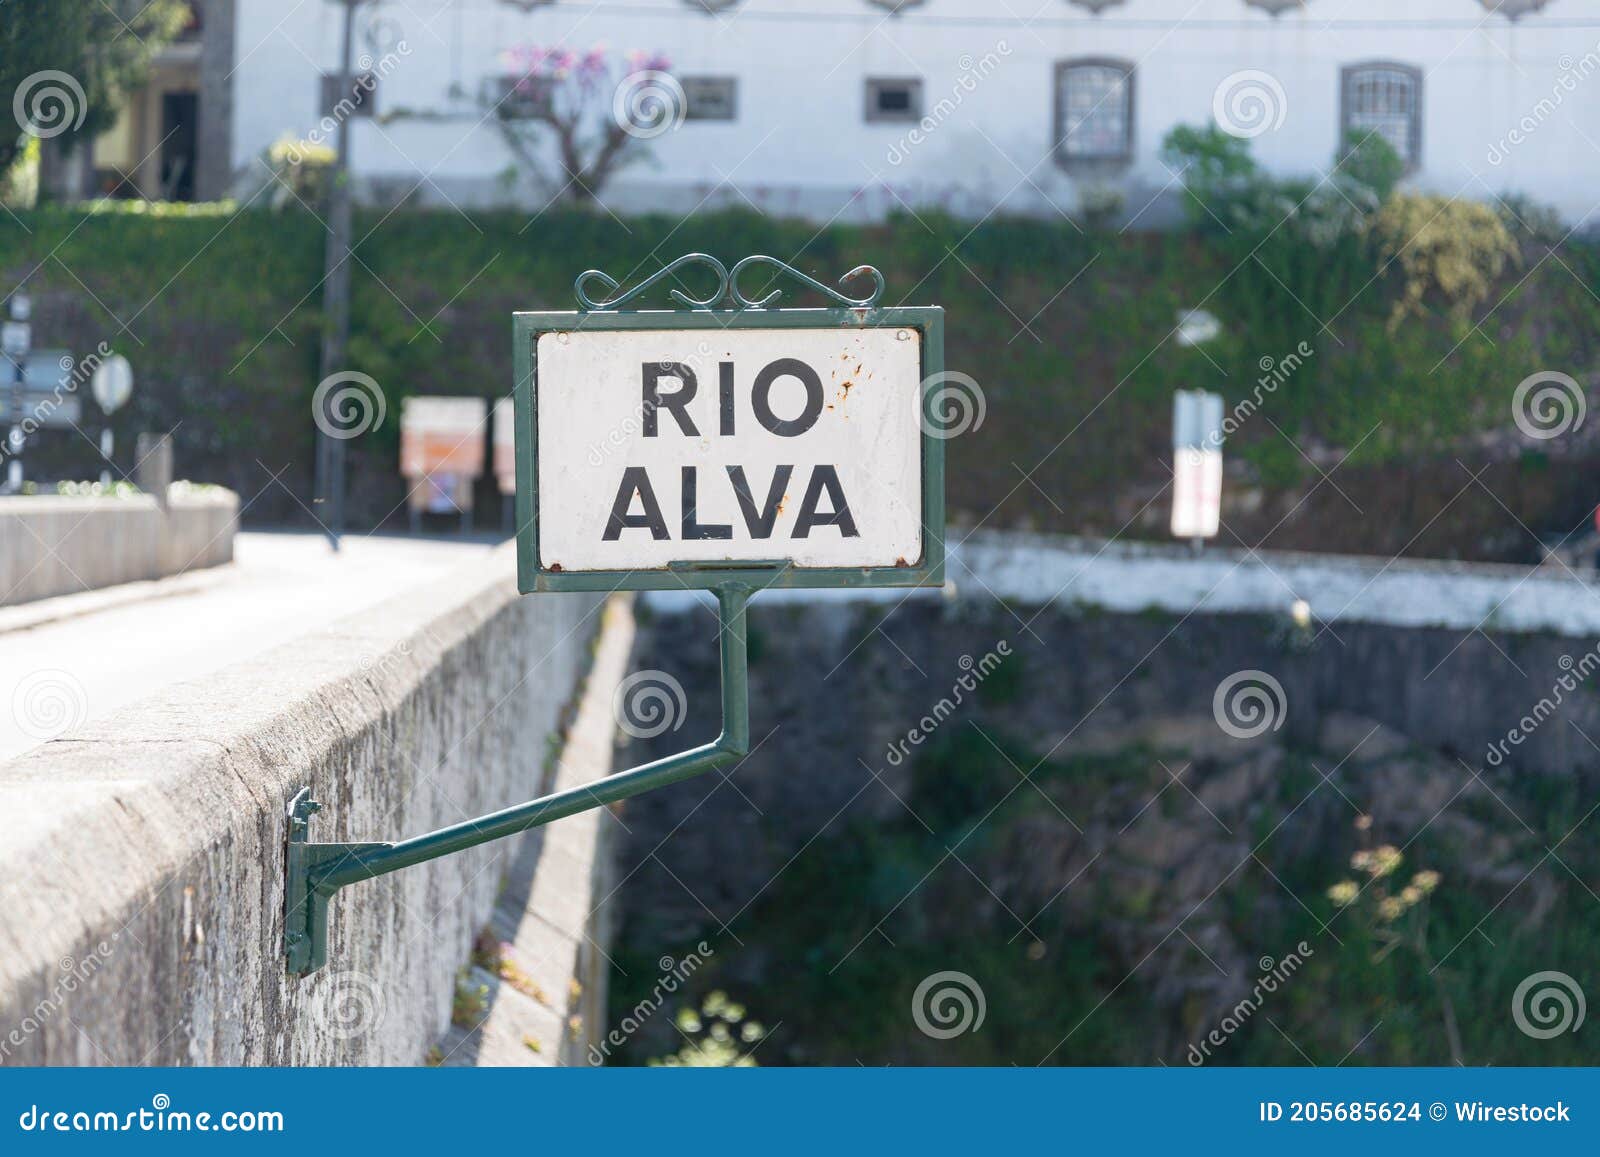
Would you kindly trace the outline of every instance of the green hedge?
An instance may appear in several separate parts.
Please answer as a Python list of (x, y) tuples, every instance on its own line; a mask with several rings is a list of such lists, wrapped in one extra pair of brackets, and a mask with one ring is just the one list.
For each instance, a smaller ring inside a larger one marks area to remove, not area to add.
[[(570, 307), (574, 274), (592, 266), (635, 281), (659, 262), (698, 249), (731, 260), (771, 252), (829, 281), (862, 261), (885, 271), (888, 303), (939, 303), (948, 310), (948, 364), (980, 382), (988, 405), (983, 427), (950, 443), (950, 506), (957, 521), (1105, 532), (1160, 533), (1159, 519), (1135, 517), (1168, 476), (1170, 392), (1179, 386), (1219, 390), (1232, 404), (1252, 395), (1265, 358), (1278, 362), (1305, 341), (1314, 351), (1229, 441), (1228, 454), (1251, 468), (1231, 489), (1259, 483), (1260, 509), (1229, 514), (1229, 524), (1251, 545), (1304, 500), (1270, 540), (1274, 544), (1387, 552), (1416, 537), (1412, 552), (1522, 558), (1529, 536), (1475, 486), (1452, 502), (1449, 517), (1429, 521), (1469, 478), (1454, 462), (1485, 465), (1476, 432), (1509, 426), (1512, 389), (1533, 370), (1558, 369), (1582, 378), (1596, 362), (1600, 249), (1570, 241), (1557, 253), (1535, 252), (1503, 278), (1482, 326), (1439, 313), (1389, 327), (1397, 287), (1356, 238), (1324, 251), (1271, 240), (1241, 256), (1238, 245), (1192, 233), (1086, 234), (1070, 221), (990, 219), (979, 226), (933, 214), (828, 229), (736, 211), (618, 221), (604, 214), (422, 211), (358, 213), (350, 366), (382, 384), (390, 418), (351, 448), (352, 520), (390, 519), (402, 493), (395, 473), (400, 398), (421, 392), (501, 396), (510, 385), (509, 313), (517, 309)], [(181, 473), (240, 490), (251, 521), (304, 520), (312, 463), (311, 395), (316, 383), (324, 229), (309, 213), (103, 207), (87, 210), (46, 209), (0, 219), (0, 270), (11, 284), (27, 273), (37, 294), (36, 343), (88, 351), (103, 337), (136, 365), (136, 400), (116, 424), (123, 431), (176, 426)], [(1566, 527), (1595, 500), (1582, 479), (1593, 463), (1562, 456), (1498, 462), (1484, 478), (1520, 521), (1540, 532)], [(93, 451), (80, 438), (43, 438), (33, 464), (60, 477), (93, 473)], [(1178, 311), (1198, 306), (1219, 316), (1224, 334), (1198, 350), (1170, 340)], [(1300, 452), (1357, 447), (1330, 487)], [(1422, 500), (1396, 493), (1424, 481)]]

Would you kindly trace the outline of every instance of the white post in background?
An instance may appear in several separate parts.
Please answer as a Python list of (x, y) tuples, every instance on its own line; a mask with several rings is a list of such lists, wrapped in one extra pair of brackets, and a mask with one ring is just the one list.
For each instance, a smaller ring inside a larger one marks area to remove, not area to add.
[(1174, 537), (1189, 540), (1198, 553), (1206, 538), (1215, 537), (1219, 531), (1222, 481), (1223, 403), (1221, 396), (1203, 391), (1178, 390), (1174, 395), (1173, 418), (1174, 474), (1171, 531)]

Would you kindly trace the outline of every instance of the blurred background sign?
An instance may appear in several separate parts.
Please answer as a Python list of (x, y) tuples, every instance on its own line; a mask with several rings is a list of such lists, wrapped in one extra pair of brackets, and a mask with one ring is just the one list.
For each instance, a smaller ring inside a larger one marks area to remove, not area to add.
[(133, 372), (127, 359), (121, 355), (112, 355), (95, 369), (91, 382), (91, 389), (96, 401), (104, 413), (109, 416), (122, 407), (131, 397), (133, 385)]
[(493, 467), (499, 491), (502, 495), (513, 496), (516, 492), (516, 474), (513, 400), (508, 397), (496, 400), (493, 412)]
[[(24, 353), (18, 359), (22, 369), (20, 390), (13, 389), (10, 383), (0, 384), (0, 422), (31, 421), (33, 427), (67, 427), (75, 425), (81, 420), (81, 400), (69, 392), (72, 359), (67, 350), (49, 349)], [(13, 414), (13, 402), (19, 405)]]
[(1173, 412), (1174, 449), (1174, 475), (1171, 531), (1175, 537), (1192, 539), (1197, 545), (1205, 539), (1216, 536), (1219, 530), (1222, 480), (1223, 404), (1222, 396), (1203, 391), (1180, 390), (1175, 393)]
[(23, 367), (23, 381), (27, 388), (40, 391), (50, 391), (69, 384), (73, 360), (68, 350), (60, 349), (43, 349), (25, 354), (21, 359)]
[(508, 532), (514, 531), (515, 521), (516, 468), (515, 457), (514, 401), (511, 397), (496, 400), (493, 410), (493, 469), (502, 503), (502, 528)]
[(402, 474), (410, 483), (408, 506), (413, 529), (419, 529), (421, 514), (461, 514), (463, 532), (471, 526), (473, 481), (485, 472), (485, 428), (488, 418), (487, 402), (481, 398), (409, 397), (402, 402), (400, 466)]

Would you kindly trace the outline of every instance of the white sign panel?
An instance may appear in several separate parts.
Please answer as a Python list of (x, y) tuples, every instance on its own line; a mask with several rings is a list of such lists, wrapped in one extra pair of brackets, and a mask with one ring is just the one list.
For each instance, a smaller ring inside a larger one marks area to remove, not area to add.
[(538, 524), (540, 565), (552, 571), (621, 571), (661, 568), (675, 562), (762, 562), (785, 559), (800, 567), (878, 568), (914, 565), (923, 557), (921, 435), (921, 335), (915, 328), (878, 328), (543, 332), (537, 343)]
[(1176, 451), (1171, 524), (1171, 533), (1178, 538), (1210, 538), (1217, 536), (1220, 526), (1220, 513), (1223, 473), (1221, 452), (1216, 450), (1180, 449)]

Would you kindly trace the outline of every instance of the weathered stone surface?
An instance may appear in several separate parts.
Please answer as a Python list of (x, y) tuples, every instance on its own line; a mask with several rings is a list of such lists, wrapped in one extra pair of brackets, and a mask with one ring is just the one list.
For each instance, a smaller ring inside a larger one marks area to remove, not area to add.
[[(752, 754), (727, 776), (685, 783), (626, 803), (620, 869), (627, 876), (619, 950), (631, 953), (723, 932), (736, 937), (803, 859), (833, 856), (857, 834), (894, 826), (932, 832), (925, 802), (959, 790), (970, 764), (997, 764), (1000, 793), (1028, 772), (1010, 810), (981, 795), (955, 827), (937, 831), (962, 858), (889, 865), (896, 881), (882, 897), (840, 894), (840, 909), (872, 922), (894, 918), (930, 943), (952, 928), (986, 926), (1011, 934), (1041, 911), (1090, 936), (1174, 1014), (1177, 1047), (1234, 1003), (1263, 956), (1282, 957), (1290, 945), (1251, 938), (1272, 913), (1300, 908), (1282, 877), (1300, 858), (1327, 866), (1326, 878), (1295, 886), (1313, 901), (1342, 877), (1359, 841), (1408, 848), (1408, 870), (1443, 869), (1450, 888), (1487, 895), (1486, 907), (1515, 890), (1534, 927), (1555, 902), (1561, 867), (1535, 873), (1546, 847), (1509, 812), (1522, 806), (1513, 788), (1577, 784), (1576, 823), (1593, 800), (1600, 696), (1560, 685), (1570, 673), (1594, 678), (1590, 644), (1559, 636), (1342, 623), (1318, 641), (1297, 636), (1282, 619), (1237, 615), (1123, 615), (999, 604), (982, 595), (892, 607), (825, 599), (758, 602), (750, 613)], [(694, 735), (709, 729), (716, 670), (706, 610), (656, 615), (644, 633), (639, 666), (661, 668), (685, 685)], [(1251, 671), (1282, 686), (1276, 727), (1227, 733), (1215, 715), (1218, 687)], [(1017, 658), (930, 729), (938, 703), (955, 700), (960, 678), (1004, 640)], [(725, 963), (724, 978), (752, 989), (781, 984), (782, 961), (761, 960), (759, 947)], [(1243, 875), (1255, 876), (1257, 920), (1227, 908)], [(664, 755), (682, 735), (639, 741), (637, 758)], [(1514, 726), (1523, 733), (1500, 764), (1485, 753)], [(1257, 858), (1269, 832), (1288, 853)], [(1369, 832), (1352, 826), (1360, 812), (1372, 816)], [(943, 760), (918, 767), (944, 743)]]
[(411, 592), (336, 626), (195, 683), (174, 687), (0, 767), (0, 1032), (0, 1061), (11, 1064), (418, 1064), (449, 1022), (454, 977), (494, 907), (498, 886), (523, 841), (504, 841), (346, 889), (333, 901), (328, 968), (304, 980), (286, 976), (283, 964), (284, 809), (296, 790), (309, 784), (326, 810), (313, 821), (313, 839), (396, 839), (527, 800), (548, 786), (545, 753), (587, 664), (599, 599), (582, 595), (517, 596), (509, 546), (486, 564)]
[[(449, 1066), (547, 1066), (591, 1063), (591, 1046), (604, 1038), (610, 938), (616, 909), (613, 848), (618, 826), (611, 808), (587, 811), (532, 833), (509, 871), (478, 957), (491, 956), (492, 971), (476, 968), (474, 981), (490, 988), (485, 1014), (474, 1023), (455, 1026), (440, 1046), (442, 1063)], [(549, 790), (565, 790), (592, 782), (610, 771), (617, 729), (612, 707), (613, 694), (627, 672), (633, 641), (633, 621), (624, 603), (607, 607), (604, 632)]]

